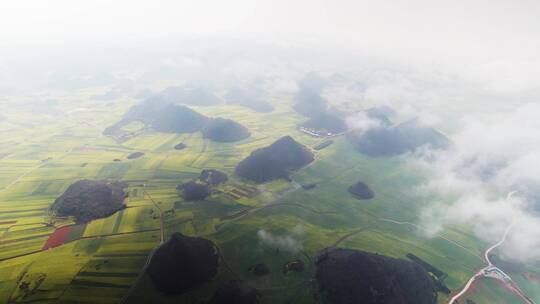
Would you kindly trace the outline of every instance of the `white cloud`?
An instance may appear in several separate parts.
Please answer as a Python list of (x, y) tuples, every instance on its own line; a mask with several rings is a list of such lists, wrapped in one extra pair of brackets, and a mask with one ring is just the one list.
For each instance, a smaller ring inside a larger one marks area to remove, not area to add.
[[(276, 248), (293, 253), (297, 253), (303, 248), (302, 244), (291, 235), (277, 235), (262, 229), (257, 232), (257, 235), (262, 243), (268, 246)], [(295, 227), (293, 233), (297, 235), (303, 233), (303, 228)]]
[[(470, 225), (478, 236), (487, 242), (491, 242), (500, 237), (503, 231), (512, 221), (516, 222), (507, 246), (503, 246), (503, 254), (522, 260), (540, 259), (540, 240), (538, 236), (540, 229), (540, 219), (536, 213), (540, 210), (539, 192), (540, 186), (540, 135), (539, 104), (526, 104), (509, 113), (501, 113), (491, 116), (483, 121), (476, 119), (465, 119), (464, 129), (453, 137), (454, 144), (449, 151), (432, 152), (429, 159), (411, 159), (411, 163), (433, 172), (433, 177), (417, 189), (423, 194), (435, 194), (444, 201), (432, 204), (423, 211), (422, 218), (426, 226), (431, 228), (431, 233), (435, 233), (448, 224)], [(512, 191), (517, 191), (512, 199), (506, 200), (503, 195)]]
[(378, 128), (382, 127), (381, 121), (377, 119), (369, 117), (363, 110), (345, 118), (349, 129), (355, 130), (355, 134), (359, 136), (363, 134), (371, 129)]

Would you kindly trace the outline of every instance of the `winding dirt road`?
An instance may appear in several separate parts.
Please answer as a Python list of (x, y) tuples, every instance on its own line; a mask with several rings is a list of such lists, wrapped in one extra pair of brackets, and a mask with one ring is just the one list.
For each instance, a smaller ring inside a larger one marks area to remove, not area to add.
[[(514, 226), (515, 221), (514, 219), (506, 229), (501, 239), (486, 250), (484, 254), (484, 258), (488, 265), (481, 269), (470, 278), (460, 292), (455, 295), (449, 300), (448, 304), (457, 304), (458, 299), (465, 294), (476, 280), (480, 278), (485, 277), (490, 273), (498, 273), (498, 275), (490, 277), (500, 280), (504, 284), (506, 288), (514, 293), (523, 300), (524, 303), (530, 304), (534, 304), (536, 303), (525, 295), (518, 286), (511, 278), (510, 276), (496, 266), (494, 266), (489, 257), (491, 251), (502, 245), (506, 240), (508, 235)], [(506, 199), (508, 201), (516, 191), (508, 192)]]

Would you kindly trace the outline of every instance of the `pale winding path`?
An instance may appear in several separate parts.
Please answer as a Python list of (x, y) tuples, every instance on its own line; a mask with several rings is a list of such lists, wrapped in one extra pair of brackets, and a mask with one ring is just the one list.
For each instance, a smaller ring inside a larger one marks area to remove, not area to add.
[[(512, 281), (511, 277), (495, 266), (494, 266), (489, 257), (490, 253), (505, 242), (508, 235), (514, 225), (514, 219), (506, 229), (502, 237), (498, 242), (491, 246), (486, 250), (484, 254), (484, 258), (488, 265), (481, 269), (471, 277), (465, 285), (460, 292), (453, 296), (448, 302), (448, 304), (458, 303), (457, 300), (467, 292), (474, 282), (478, 279), (486, 276), (487, 272), (495, 272), (499, 273), (503, 277), (495, 276), (491, 276), (491, 277), (502, 281), (506, 288), (513, 292), (522, 299), (524, 303), (531, 304), (535, 303), (523, 293), (519, 288), (516, 283)], [(508, 193), (506, 200), (509, 200), (516, 191), (513, 191)]]

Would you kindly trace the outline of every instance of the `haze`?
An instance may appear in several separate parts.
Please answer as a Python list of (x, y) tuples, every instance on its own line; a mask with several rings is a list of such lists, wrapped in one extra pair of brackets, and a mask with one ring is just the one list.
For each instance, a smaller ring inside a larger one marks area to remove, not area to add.
[[(480, 291), (461, 295), (481, 272), (495, 265), (512, 275), (505, 290), (519, 297), (540, 300), (540, 70), (540, 2), (531, 0), (409, 1), (287, 0), (175, 1), (22, 1), (0, 3), (0, 210), (6, 202), (37, 202), (46, 210), (67, 188), (66, 180), (92, 178), (128, 180), (130, 194), (136, 188), (162, 198), (172, 214), (171, 226), (198, 235), (216, 235), (239, 222), (250, 231), (234, 238), (247, 240), (258, 260), (282, 254), (304, 260), (303, 254), (343, 246), (404, 258), (411, 243), (435, 266), (444, 270), (449, 293), (439, 292), (438, 304), (454, 296), (490, 299), (484, 292), (494, 286), (476, 285)], [(143, 229), (161, 230), (160, 247), (165, 242), (164, 213), (148, 201), (149, 194), (138, 195), (148, 217), (162, 224)], [(363, 235), (362, 229), (380, 229), (382, 235), (411, 240), (403, 249), (376, 244), (379, 236)], [(222, 169), (232, 179), (220, 186), (201, 182), (202, 169)], [(264, 153), (300, 153), (295, 164), (265, 163)], [(214, 217), (212, 224), (187, 226), (178, 218), (183, 212)], [(211, 210), (196, 203), (223, 192), (232, 201)], [(367, 189), (376, 204), (369, 205), (351, 190), (353, 183)], [(459, 253), (432, 244), (443, 240), (461, 248)], [(85, 214), (69, 225), (90, 224), (94, 219)], [(494, 249), (499, 262), (492, 263), (487, 249), (504, 238)], [(218, 238), (228, 255), (236, 245)], [(193, 204), (186, 193), (203, 183), (206, 188), (197, 188)], [(274, 215), (264, 208), (274, 207), (283, 218), (266, 220)], [(125, 211), (120, 201), (106, 216)], [(278, 209), (286, 205), (304, 208), (301, 212)], [(60, 175), (48, 187), (42, 179)], [(250, 259), (252, 273), (262, 264)], [(351, 172), (365, 179), (351, 181)], [(18, 258), (19, 251), (0, 261)], [(239, 134), (225, 134), (229, 127)], [(12, 299), (19, 296), (6, 291)]]

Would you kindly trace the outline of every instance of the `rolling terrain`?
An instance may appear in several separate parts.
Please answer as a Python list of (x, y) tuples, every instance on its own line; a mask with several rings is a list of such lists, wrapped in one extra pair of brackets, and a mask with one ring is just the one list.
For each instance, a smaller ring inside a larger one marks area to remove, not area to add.
[[(213, 142), (201, 133), (178, 133), (160, 132), (132, 123), (120, 127), (131, 136), (120, 140), (102, 134), (104, 127), (114, 125), (135, 101), (100, 105), (93, 103), (73, 105), (67, 100), (56, 105), (61, 115), (35, 114), (31, 123), (23, 120), (31, 107), (17, 107), (4, 114), (8, 119), (0, 123), (0, 303), (189, 303), (199, 299), (210, 301), (217, 290), (231, 282), (243, 282), (255, 289), (260, 303), (313, 303), (318, 297), (315, 260), (322, 251), (329, 248), (352, 249), (409, 261), (412, 254), (434, 268), (428, 271), (442, 284), (454, 292), (460, 290), (473, 275), (484, 266), (483, 253), (488, 246), (473, 236), (466, 227), (455, 226), (444, 230), (432, 237), (427, 237), (418, 217), (419, 210), (437, 198), (419, 199), (410, 189), (429, 177), (407, 166), (399, 156), (374, 157), (358, 152), (345, 136), (333, 137), (331, 144), (315, 150), (326, 139), (311, 136), (296, 129), (305, 119), (293, 109), (291, 100), (280, 98), (272, 101), (273, 112), (257, 112), (242, 106), (221, 105), (189, 106), (202, 115), (234, 120), (251, 131), (235, 142)], [(158, 290), (147, 272), (157, 248), (176, 233), (207, 239), (215, 245), (219, 259), (217, 273), (211, 280), (180, 294), (169, 295)], [(59, 217), (51, 213), (51, 205), (75, 182), (82, 179), (123, 181), (126, 185), (125, 207), (103, 218), (81, 221), (69, 216)], [(313, 161), (283, 178), (257, 183), (235, 175), (235, 167), (254, 151), (269, 146), (287, 134), (314, 154)], [(204, 169), (215, 169), (227, 174), (228, 179), (209, 188), (209, 195), (203, 200), (187, 201), (178, 193), (177, 186), (199, 178)], [(478, 303), (520, 303), (519, 299), (505, 293), (490, 280), (483, 280), (463, 297)], [(374, 194), (369, 200), (358, 200), (347, 189), (361, 179)], [(523, 290), (530, 291), (540, 286), (519, 274), (513, 274)], [(299, 260), (305, 265), (302, 271), (283, 272), (284, 265)], [(267, 275), (259, 276), (250, 271), (251, 266), (264, 263), (270, 271)], [(440, 291), (436, 293), (436, 303), (446, 303), (453, 295)], [(530, 266), (529, 273), (540, 275), (540, 267)], [(136, 158), (128, 158), (135, 152), (144, 153)], [(180, 150), (174, 148), (180, 143), (186, 145)]]

